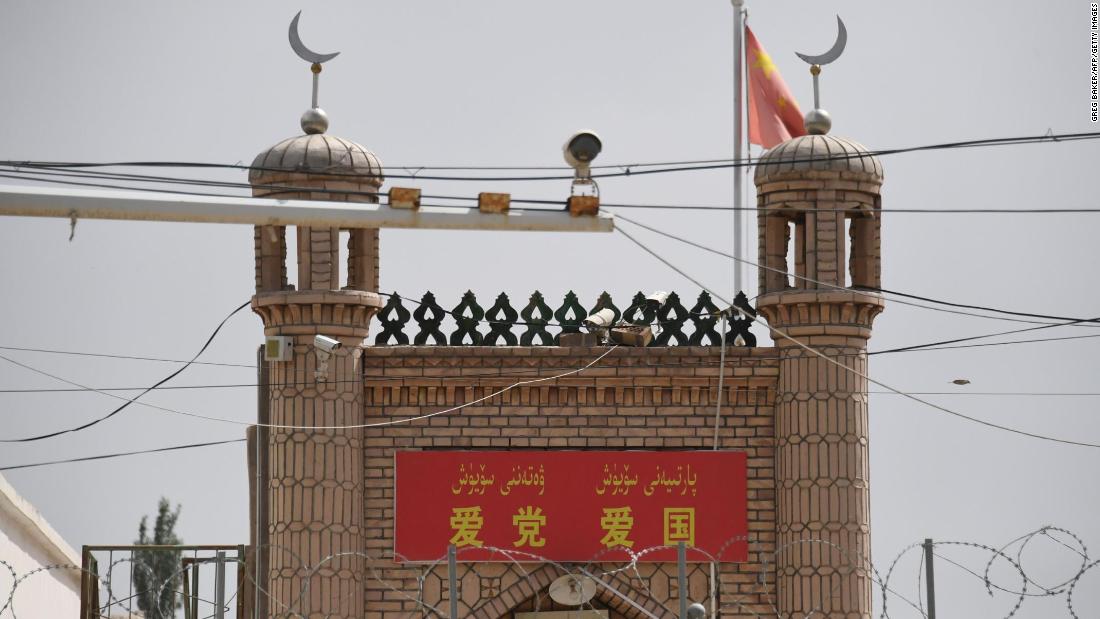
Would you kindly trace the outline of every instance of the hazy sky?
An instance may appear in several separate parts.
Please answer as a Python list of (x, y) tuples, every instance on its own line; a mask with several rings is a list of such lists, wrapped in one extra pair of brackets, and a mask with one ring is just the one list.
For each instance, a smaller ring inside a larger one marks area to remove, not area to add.
[[(559, 165), (561, 142), (582, 126), (598, 130), (606, 146), (598, 164), (718, 158), (731, 156), (731, 8), (728, 2), (374, 1), (305, 6), (300, 32), (309, 47), (342, 53), (322, 73), (320, 104), (331, 116), (331, 132), (373, 149), (392, 172), (424, 165)], [(92, 161), (163, 160), (246, 163), (271, 144), (298, 133), (298, 117), (309, 104), (310, 72), (286, 44), (286, 26), (301, 5), (284, 2), (5, 2), (0, 3), (0, 159)], [(1089, 131), (1089, 2), (750, 2), (750, 23), (805, 111), (812, 104), (810, 76), (793, 51), (820, 53), (833, 42), (837, 12), (849, 27), (849, 48), (822, 76), (822, 102), (834, 118), (834, 132), (877, 149), (979, 138)], [(80, 221), (70, 243), (68, 221), (5, 218), (0, 227), (0, 345), (188, 359), (229, 311), (251, 297), (253, 286), (252, 228), (246, 226)], [(1063, 525), (1100, 548), (1100, 450), (1053, 444), (985, 428), (890, 394), (871, 397), (873, 557), (883, 571), (899, 550), (926, 537), (999, 545), (1045, 524)], [(1054, 215), (885, 214), (882, 241), (884, 287), (959, 302), (1073, 317), (1100, 316), (1098, 214)], [(639, 289), (667, 289), (693, 298), (699, 290), (618, 235), (382, 231), (382, 289), (417, 297), (429, 289), (449, 308), (470, 288), (486, 308), (502, 290), (520, 305), (536, 287), (555, 301), (572, 288), (589, 307), (603, 289), (622, 302)], [(140, 515), (154, 511), (159, 495), (183, 504), (180, 533), (187, 543), (247, 542), (246, 450), (232, 446), (7, 473), (8, 478), (72, 545), (132, 542)], [(1100, 443), (1097, 396), (981, 396), (987, 392), (1098, 392), (1100, 339), (874, 356), (871, 376), (901, 390), (950, 393), (926, 398), (956, 411), (1037, 433)], [(884, 208), (1096, 208), (1098, 147), (1092, 141), (885, 156)], [(206, 422), (134, 406), (94, 428), (48, 441), (0, 447), (0, 465), (244, 436), (242, 426)], [(81, 423), (115, 408), (117, 401), (95, 393), (0, 393), (2, 437), (25, 436)], [(730, 170), (605, 180), (600, 186), (606, 202), (724, 205), (732, 199)], [(1031, 326), (890, 304), (875, 326), (872, 350)], [(171, 364), (0, 351), (51, 373), (97, 387), (150, 386), (178, 366)], [(1014, 603), (1007, 596), (987, 597), (978, 579), (942, 561), (937, 568), (941, 612), (949, 616), (1003, 616)], [(144, 399), (158, 405), (250, 422), (256, 416), (254, 388), (157, 391)], [(624, 214), (714, 248), (732, 247), (732, 214), (637, 209)], [(730, 292), (730, 262), (639, 230), (636, 236), (716, 291)], [(250, 364), (262, 336), (260, 320), (246, 310), (230, 321), (203, 360)], [(426, 193), (473, 195), (482, 191), (511, 191), (514, 197), (565, 199), (569, 183), (421, 182)], [(1030, 573), (1047, 586), (1073, 575), (1081, 559), (1052, 542), (1036, 541), (1023, 556)], [(254, 370), (196, 365), (171, 383), (177, 385), (253, 383)], [(0, 389), (66, 387), (0, 360)], [(1079, 617), (1100, 615), (1100, 569), (1083, 578), (1074, 596)], [(1028, 601), (1018, 617), (1068, 616), (1064, 598)], [(917, 555), (911, 552), (891, 586), (915, 600)], [(944, 554), (980, 572), (987, 557), (945, 547)], [(1090, 334), (1088, 326), (1039, 331), (1034, 338)], [(203, 177), (245, 181), (245, 173), (202, 172)], [(892, 617), (918, 616), (893, 600)]]

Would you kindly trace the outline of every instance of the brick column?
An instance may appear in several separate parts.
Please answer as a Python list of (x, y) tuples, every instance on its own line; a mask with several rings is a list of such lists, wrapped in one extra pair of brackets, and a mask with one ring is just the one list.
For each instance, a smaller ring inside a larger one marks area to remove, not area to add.
[[(301, 616), (310, 619), (358, 619), (363, 617), (365, 564), (360, 554), (364, 552), (364, 446), (362, 429), (318, 430), (307, 427), (359, 425), (363, 423), (362, 348), (370, 318), (381, 306), (381, 299), (371, 292), (349, 291), (260, 293), (253, 298), (252, 308), (263, 318), (267, 335), (290, 335), (295, 339), (291, 360), (269, 363), (270, 430), (267, 434), (269, 483), (265, 493), (269, 511), (269, 564), (266, 587), (270, 596), (268, 611), (272, 617)], [(321, 360), (313, 343), (315, 333), (339, 339), (343, 345), (329, 359), (321, 381), (315, 374)]]
[[(870, 547), (867, 380), (836, 365), (780, 335), (772, 333), (781, 358), (776, 418), (777, 587), (780, 616), (870, 619), (871, 613)], [(867, 370), (866, 350), (873, 319), (883, 308), (881, 297), (857, 291), (793, 292), (768, 294), (759, 299), (759, 309), (774, 329), (866, 376)]]
[[(871, 618), (870, 546), (867, 379), (867, 343), (875, 316), (884, 309), (881, 295), (858, 288), (878, 286), (880, 269), (880, 191), (884, 177), (881, 164), (864, 146), (846, 139), (814, 133), (792, 139), (770, 149), (758, 163), (754, 176), (760, 208), (759, 240), (767, 268), (761, 271), (758, 311), (768, 321), (781, 360), (776, 409), (776, 485), (777, 605), (780, 617)], [(787, 221), (794, 224), (793, 251), (788, 250)], [(847, 287), (848, 272), (854, 288)]]

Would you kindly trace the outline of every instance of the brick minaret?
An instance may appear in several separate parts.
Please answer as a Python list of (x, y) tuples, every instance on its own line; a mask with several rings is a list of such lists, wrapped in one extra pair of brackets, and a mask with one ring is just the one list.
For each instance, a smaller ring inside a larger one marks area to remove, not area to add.
[[(867, 373), (866, 349), (874, 318), (884, 307), (880, 294), (866, 290), (880, 285), (880, 188), (883, 178), (881, 164), (859, 144), (825, 134), (801, 136), (779, 145), (764, 155), (755, 172), (759, 208), (759, 255), (766, 268), (760, 271), (758, 309), (772, 328), (861, 373)], [(780, 616), (870, 619), (873, 586), (868, 569), (870, 560), (867, 381), (773, 332), (781, 360), (776, 418), (777, 585)]]
[[(255, 227), (256, 291), (251, 307), (264, 320), (265, 334), (291, 336), (295, 340), (291, 360), (268, 363), (267, 418), (260, 422), (292, 426), (334, 426), (363, 424), (361, 352), (371, 318), (382, 305), (378, 294), (378, 230), (351, 230), (348, 238), (346, 286), (340, 286), (340, 229), (297, 227), (297, 289), (287, 283), (285, 227), (259, 226)], [(260, 539), (253, 542), (260, 547), (261, 583), (271, 597), (259, 600), (265, 616), (302, 616), (308, 618), (362, 618), (364, 562), (358, 555), (324, 560), (334, 554), (363, 552), (364, 467), (362, 430), (270, 429), (259, 432), (263, 487), (259, 495)], [(286, 140), (255, 157), (249, 179), (256, 197), (374, 203), (383, 179), (381, 165), (375, 155), (354, 143), (324, 134), (326, 126), (308, 112), (302, 122), (306, 134)], [(342, 342), (322, 376), (315, 376), (319, 360), (313, 341), (318, 333)]]

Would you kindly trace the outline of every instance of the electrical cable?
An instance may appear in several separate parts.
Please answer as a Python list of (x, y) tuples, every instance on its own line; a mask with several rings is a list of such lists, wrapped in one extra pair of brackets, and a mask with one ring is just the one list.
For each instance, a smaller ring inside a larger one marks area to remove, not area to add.
[[(1026, 431), (995, 423), (967, 415), (928, 401), (909, 393), (904, 392), (871, 377), (837, 361), (809, 346), (791, 337), (770, 325), (771, 330), (805, 350), (840, 368), (850, 372), (873, 384), (924, 405), (956, 417), (988, 427), (1041, 440), (1063, 444), (1087, 447), (1100, 449), (1100, 444), (1059, 438)], [(767, 325), (758, 318), (752, 318), (756, 322)]]
[[(272, 429), (317, 431), (324, 430), (344, 430), (391, 426), (413, 422), (457, 411), (497, 396), (521, 386), (549, 381), (577, 374), (589, 369), (620, 346), (615, 344), (584, 366), (551, 376), (541, 377), (516, 382), (483, 397), (460, 405), (422, 415), (383, 422), (361, 424), (326, 426), (300, 426), (280, 424), (264, 424), (253, 422), (246, 422), (194, 413), (138, 401), (146, 392), (141, 393), (133, 399), (90, 387), (0, 355), (0, 360), (4, 360), (28, 370), (70, 385), (126, 402), (111, 415), (133, 403), (157, 410), (188, 417), (241, 426), (254, 426)], [(0, 441), (1, 442), (25, 442), (29, 439)], [(54, 433), (53, 435), (75, 431), (81, 428)], [(105, 417), (86, 425), (93, 425)]]
[[(969, 140), (898, 148), (873, 150), (862, 153), (847, 153), (825, 157), (815, 157), (804, 160), (784, 160), (784, 164), (799, 163), (805, 161), (845, 160), (870, 156), (880, 157), (907, 153), (994, 146), (1068, 142), (1100, 138), (1100, 132), (1084, 132), (1067, 134), (1054, 134)], [(162, 167), (232, 169), (261, 171), (286, 172), (285, 168), (192, 162), (166, 162), (144, 161), (122, 162), (53, 162), (4, 160), (0, 165), (15, 167), (87, 168), (92, 167)], [(621, 172), (593, 174), (591, 178), (608, 178), (735, 168), (756, 165), (761, 158), (748, 158), (715, 163), (680, 165), (676, 161), (664, 166), (654, 165), (645, 170), (633, 171), (631, 165), (601, 166), (601, 169), (622, 168)], [(501, 182), (527, 181), (572, 180), (574, 175), (534, 176), (440, 176), (413, 174), (387, 174), (391, 178), (402, 178), (426, 180)], [(325, 172), (331, 176), (361, 176), (360, 173)], [(427, 166), (399, 166), (405, 169), (427, 169)]]
[[(33, 436), (14, 439), (7, 438), (0, 439), (0, 443), (22, 443), (38, 441), (56, 437), (62, 435), (82, 431), (114, 416), (122, 411), (138, 399), (174, 378), (191, 366), (194, 360), (198, 358), (210, 345), (226, 323), (231, 318), (241, 310), (250, 305), (250, 300), (240, 305), (226, 316), (217, 326), (200, 349), (191, 360), (139, 394), (133, 399), (129, 399), (123, 404), (105, 415), (75, 427)], [(28, 366), (4, 356), (0, 356), (4, 360), (19, 366), (39, 372)]]
[(616, 227), (615, 231), (620, 233), (639, 247), (670, 268), (679, 274), (704, 290), (727, 305), (731, 305), (733, 303), (726, 299), (688, 274), (666, 260), (661, 256), (644, 245), (631, 235), (620, 228)]
[[(769, 271), (836, 290), (846, 291), (854, 289), (829, 283), (794, 273), (790, 273), (777, 268), (759, 264), (695, 242), (685, 238), (669, 233), (621, 215), (616, 215), (617, 218), (665, 237), (726, 258), (763, 270)], [(1054, 323), (1054, 327), (1066, 324), (1091, 323), (1100, 323), (1100, 318), (1073, 318), (1030, 313), (957, 303), (880, 288), (855, 288), (855, 289), (917, 299), (928, 302), (959, 308), (965, 308), (1017, 316), (1022, 316), (1052, 320), (1069, 321), (1065, 323)], [(959, 314), (998, 320), (1036, 324), (1051, 324), (1053, 323), (989, 316), (931, 307), (924, 305), (892, 299), (896, 303), (942, 312)]]
[[(964, 414), (920, 398), (912, 394), (905, 392), (872, 378), (868, 375), (844, 364), (788, 335), (774, 326), (767, 323), (758, 317), (752, 316), (751, 320), (808, 352), (823, 359), (827, 362), (862, 378), (870, 383), (934, 409), (962, 419), (988, 427), (1041, 440), (1063, 444), (1100, 449), (1100, 444), (1064, 439), (1030, 432), (998, 424)], [(663, 258), (659, 258), (662, 262), (681, 273), (680, 269), (676, 268)], [(638, 243), (644, 249), (652, 255), (657, 256), (655, 252)]]
[[(119, 355), (115, 354), (94, 353), (23, 347), (5, 346), (0, 346), (0, 350), (7, 350), (77, 356), (82, 356), (128, 360), (174, 363), (188, 363), (188, 360), (138, 356)], [(191, 361), (192, 365), (202, 365), (228, 367), (236, 367), (254, 369), (258, 367), (254, 364), (245, 364), (197, 361)]]
[[(1021, 340), (951, 346), (941, 346), (946, 342), (967, 341), (1048, 328), (1044, 326), (934, 342), (891, 349), (867, 352), (867, 356), (907, 352), (919, 352), (962, 349), (1058, 341), (1098, 338), (1100, 334), (1094, 334), (1046, 338), (1036, 338)], [(142, 357), (15, 347), (0, 346), (0, 350), (14, 350), (61, 354), (164, 362), (187, 363), (183, 360)], [(134, 387), (86, 388), (0, 389), (0, 393), (45, 393), (123, 391), (141, 391), (148, 387)], [(161, 386), (157, 390), (213, 389), (218, 388), (254, 388), (262, 385), (255, 383), (232, 383), (228, 384), (216, 384)], [(464, 374), (448, 377), (439, 377), (443, 379), (466, 380), (473, 378), (497, 379), (519, 377), (515, 374), (504, 374), (502, 368), (493, 372)], [(408, 379), (402, 376), (373, 376), (368, 379), (373, 382)], [(257, 369), (255, 365), (206, 362), (210, 365)], [(319, 385), (316, 381), (279, 382), (279, 386)], [(512, 372), (535, 372), (561, 370), (569, 368), (544, 368), (516, 369)], [(683, 367), (682, 364), (647, 364), (646, 367)], [(1094, 395), (1089, 393), (1069, 393), (1065, 394), (1051, 393), (1050, 395)], [(776, 360), (780, 357), (754, 357), (760, 360)], [(849, 354), (836, 354), (837, 358), (853, 356)], [(699, 363), (699, 368), (715, 364)], [(196, 360), (192, 365), (203, 364)], [(327, 381), (330, 384), (344, 381)]]
[(1083, 321), (1075, 321), (1066, 323), (1055, 323), (1034, 327), (1018, 329), (982, 335), (957, 338), (924, 344), (913, 345), (884, 350), (869, 352), (868, 355), (888, 354), (924, 350), (949, 350), (956, 349), (986, 347), (999, 345), (1051, 341), (1059, 341), (1069, 339), (1082, 339), (1096, 337), (1097, 335), (1089, 335), (1052, 338), (1043, 338), (1005, 342), (1000, 342), (951, 346), (945, 345), (1019, 333), (1028, 332), (1058, 327), (1075, 325)]
[[(31, 167), (13, 167), (0, 177), (41, 182), (115, 189), (216, 197), (238, 198), (253, 197), (247, 194), (221, 194), (172, 190), (156, 190), (140, 186), (54, 180), (40, 177), (55, 177), (206, 186), (250, 191), (254, 189), (268, 189), (286, 192), (301, 192), (365, 196), (377, 198), (388, 196), (386, 192), (302, 187), (290, 185), (256, 185), (238, 182), (150, 175), (114, 173), (68, 168), (66, 173)], [(1000, 208), (891, 208), (879, 209), (876, 213), (922, 214), (1079, 214), (1100, 213), (1100, 208), (1034, 208), (1022, 209)], [(726, 212), (737, 211), (766, 212), (773, 209), (758, 207), (734, 207), (714, 205), (601, 203), (604, 208), (621, 208), (718, 211)], [(521, 204), (531, 204), (560, 207), (566, 202), (560, 199), (528, 199), (513, 197), (510, 202)], [(480, 198), (474, 196), (432, 195), (424, 194), (421, 199), (475, 202)], [(825, 209), (806, 207), (790, 207), (783, 210), (790, 212), (848, 212), (843, 208)], [(472, 205), (424, 203), (421, 207), (446, 208), (473, 208)], [(542, 211), (559, 209), (525, 208), (513, 208), (513, 211)]]
[(16, 470), (61, 464), (83, 462), (137, 455), (175, 451), (243, 442), (247, 439), (231, 439), (229, 440), (190, 444), (134, 451), (105, 454), (58, 460), (15, 465), (0, 466), (0, 471)]
[(719, 447), (719, 440), (720, 418), (724, 390), (723, 385), (725, 373), (726, 349), (727, 349), (726, 326), (727, 321), (726, 312), (721, 313), (721, 325), (720, 329), (721, 339), (720, 359), (718, 369), (718, 381), (716, 399), (716, 403), (713, 440), (712, 449), (717, 451)]

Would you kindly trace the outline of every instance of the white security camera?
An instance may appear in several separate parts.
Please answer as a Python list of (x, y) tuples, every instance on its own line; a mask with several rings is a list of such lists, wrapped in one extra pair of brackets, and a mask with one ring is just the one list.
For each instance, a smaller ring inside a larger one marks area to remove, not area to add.
[(687, 609), (687, 619), (705, 619), (707, 612), (704, 605), (697, 603), (693, 603)]
[(577, 180), (587, 180), (590, 176), (590, 164), (600, 153), (602, 149), (602, 143), (599, 137), (592, 131), (578, 131), (563, 145), (563, 154), (566, 162), (575, 169)]
[(593, 313), (584, 320), (584, 325), (588, 328), (590, 332), (596, 332), (601, 330), (605, 330), (611, 327), (615, 316), (614, 309), (606, 308)]
[(314, 339), (314, 346), (318, 351), (331, 354), (342, 346), (341, 342), (335, 339), (321, 335), (316, 335)]
[(317, 366), (315, 370), (315, 379), (319, 382), (323, 382), (327, 380), (328, 362), (332, 354), (343, 346), (341, 342), (333, 338), (322, 335), (316, 335), (314, 338), (314, 346), (318, 360)]
[(658, 308), (663, 307), (667, 301), (669, 294), (669, 292), (657, 290), (646, 297), (646, 304)]

